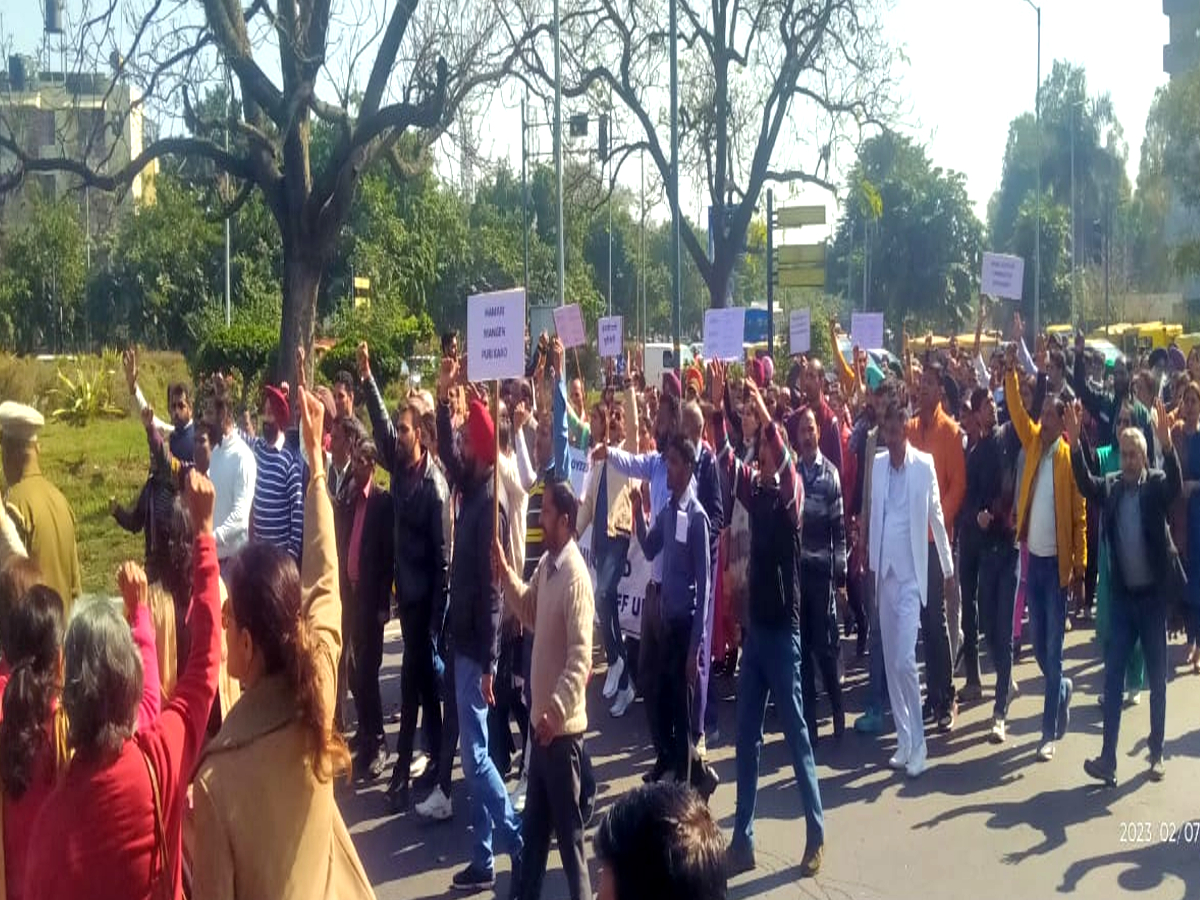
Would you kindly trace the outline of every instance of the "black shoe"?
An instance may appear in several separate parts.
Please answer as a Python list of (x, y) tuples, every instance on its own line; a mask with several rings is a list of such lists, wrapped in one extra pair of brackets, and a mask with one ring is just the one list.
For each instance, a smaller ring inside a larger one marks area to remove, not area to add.
[(958, 709), (957, 701), (953, 701), (945, 708), (939, 712), (937, 720), (937, 727), (940, 732), (944, 733), (952, 731), (955, 726), (957, 721)]
[(373, 748), (368, 748), (358, 754), (354, 760), (353, 773), (356, 780), (373, 782), (382, 777), (386, 769), (387, 751), (385, 746), (380, 745)]
[(1085, 760), (1084, 765), (1085, 772), (1092, 778), (1103, 783), (1108, 787), (1113, 788), (1117, 786), (1117, 781), (1115, 769), (1108, 768), (1099, 758)]
[(478, 891), (493, 887), (495, 883), (494, 871), (490, 869), (481, 869), (473, 863), (454, 875), (452, 881), (453, 888), (457, 890), (470, 891)]
[(725, 856), (725, 874), (727, 879), (731, 879), (736, 876), (756, 869), (755, 855), (753, 849), (743, 845), (731, 844), (727, 849)]
[(693, 766), (693, 786), (707, 805), (707, 803), (718, 786), (720, 780), (718, 775), (713, 767), (701, 761), (697, 761)]
[(400, 773), (394, 768), (391, 780), (385, 791), (385, 802), (392, 814), (400, 814), (407, 811), (410, 805), (411, 798), (410, 787), (408, 782), (397, 777)]
[(844, 712), (834, 716), (833, 727), (833, 734), (835, 741), (840, 742), (844, 736), (845, 730), (845, 715)]

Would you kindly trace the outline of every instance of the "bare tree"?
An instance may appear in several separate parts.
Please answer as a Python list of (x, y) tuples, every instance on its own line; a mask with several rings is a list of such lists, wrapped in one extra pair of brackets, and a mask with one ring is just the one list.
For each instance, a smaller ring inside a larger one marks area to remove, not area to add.
[[(712, 306), (724, 306), (748, 227), (768, 183), (816, 185), (835, 192), (833, 166), (840, 153), (856, 148), (864, 128), (888, 122), (898, 113), (890, 95), (894, 54), (883, 39), (879, 13), (883, 0), (679, 0), (680, 170), (705, 187), (714, 213), (712, 260), (701, 235), (684, 225), (682, 243), (694, 259), (708, 287)], [(610, 171), (614, 180), (624, 158), (643, 148), (668, 186), (671, 169), (668, 117), (669, 44), (667, 0), (564, 0), (561, 10), (563, 93), (568, 98), (584, 98), (597, 111), (613, 110), (616, 124)], [(548, 40), (530, 42), (522, 56), (524, 73), (543, 91), (552, 86)], [(550, 18), (544, 0), (520, 0), (520, 18), (508, 17), (513, 33)]]
[[(121, 193), (152, 162), (168, 155), (203, 161), (225, 199), (219, 216), (232, 215), (255, 189), (261, 191), (281, 233), (283, 253), (283, 308), (275, 376), (294, 380), (294, 347), (311, 348), (317, 297), (324, 269), (334, 251), (362, 172), (408, 131), (429, 146), (444, 134), (464, 100), (497, 84), (519, 58), (524, 42), (535, 39), (539, 29), (514, 34), (505, 28), (498, 0), (399, 0), (383, 5), (366, 0), (251, 0), (246, 8), (240, 0), (100, 0), (102, 9), (71, 28), (72, 65), (80, 72), (95, 71), (115, 62), (119, 81), (136, 89), (130, 92), (109, 90), (104, 99), (107, 128), (137, 113), (154, 121), (160, 134), (124, 165), (112, 165), (112, 145), (103, 153), (105, 127), (97, 127), (80, 152), (77, 141), (59, 143), (59, 154), (32, 153), (19, 139), (15, 127), (0, 116), (0, 155), (14, 163), (0, 173), (0, 192), (37, 173), (67, 172), (83, 186)], [(336, 136), (328, 155), (315, 163), (309, 146), (314, 118), (331, 126)], [(212, 105), (196, 102), (214, 90), (230, 98), (227, 115), (207, 117)]]

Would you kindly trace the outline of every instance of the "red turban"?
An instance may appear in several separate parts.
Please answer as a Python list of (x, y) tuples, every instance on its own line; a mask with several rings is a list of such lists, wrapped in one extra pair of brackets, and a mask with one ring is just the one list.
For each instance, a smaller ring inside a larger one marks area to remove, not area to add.
[(264, 404), (270, 408), (277, 424), (282, 428), (286, 428), (290, 422), (290, 409), (287, 397), (280, 389), (267, 384), (263, 390), (263, 396)]
[(694, 386), (697, 394), (702, 396), (704, 388), (704, 379), (702, 374), (698, 368), (694, 367), (689, 367), (686, 371), (685, 379), (688, 387)]
[(478, 400), (471, 400), (469, 406), (465, 437), (471, 448), (473, 456), (486, 466), (495, 465), (495, 427), (491, 416), (486, 405)]

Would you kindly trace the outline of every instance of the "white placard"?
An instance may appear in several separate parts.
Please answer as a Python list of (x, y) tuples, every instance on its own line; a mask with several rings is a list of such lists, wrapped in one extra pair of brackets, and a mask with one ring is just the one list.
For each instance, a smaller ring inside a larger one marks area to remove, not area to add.
[(792, 311), (789, 318), (790, 354), (795, 355), (808, 353), (811, 348), (811, 313), (809, 309)]
[(851, 327), (851, 338), (853, 346), (866, 350), (874, 350), (883, 349), (884, 341), (884, 313), (865, 313), (857, 312), (852, 314)]
[(704, 320), (704, 358), (715, 361), (739, 360), (743, 357), (744, 347), (745, 308), (706, 309)]
[(1023, 291), (1024, 259), (1017, 256), (984, 252), (983, 257), (981, 293), (989, 296), (1013, 300), (1022, 300)]
[(569, 460), (569, 483), (576, 497), (581, 498), (584, 492), (585, 480), (589, 465), (588, 451), (580, 448), (568, 448)]
[(566, 349), (585, 345), (587, 341), (581, 308), (578, 304), (568, 304), (554, 309), (554, 319), (556, 332), (563, 345)]
[(524, 352), (525, 320), (525, 292), (523, 288), (470, 296), (468, 300), (468, 329), (467, 333), (468, 377), (476, 382), (523, 377), (525, 366)]
[(611, 316), (598, 319), (599, 353), (602, 358), (618, 358), (622, 356), (623, 350), (623, 316)]

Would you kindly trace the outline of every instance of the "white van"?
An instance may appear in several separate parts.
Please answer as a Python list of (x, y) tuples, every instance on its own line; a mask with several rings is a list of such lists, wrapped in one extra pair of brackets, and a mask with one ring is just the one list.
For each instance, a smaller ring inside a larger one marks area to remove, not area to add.
[[(649, 343), (645, 345), (643, 368), (647, 386), (661, 387), (663, 374), (676, 369), (673, 344), (667, 343)], [(690, 365), (694, 359), (693, 352), (689, 346), (684, 344), (680, 347), (683, 365)]]

